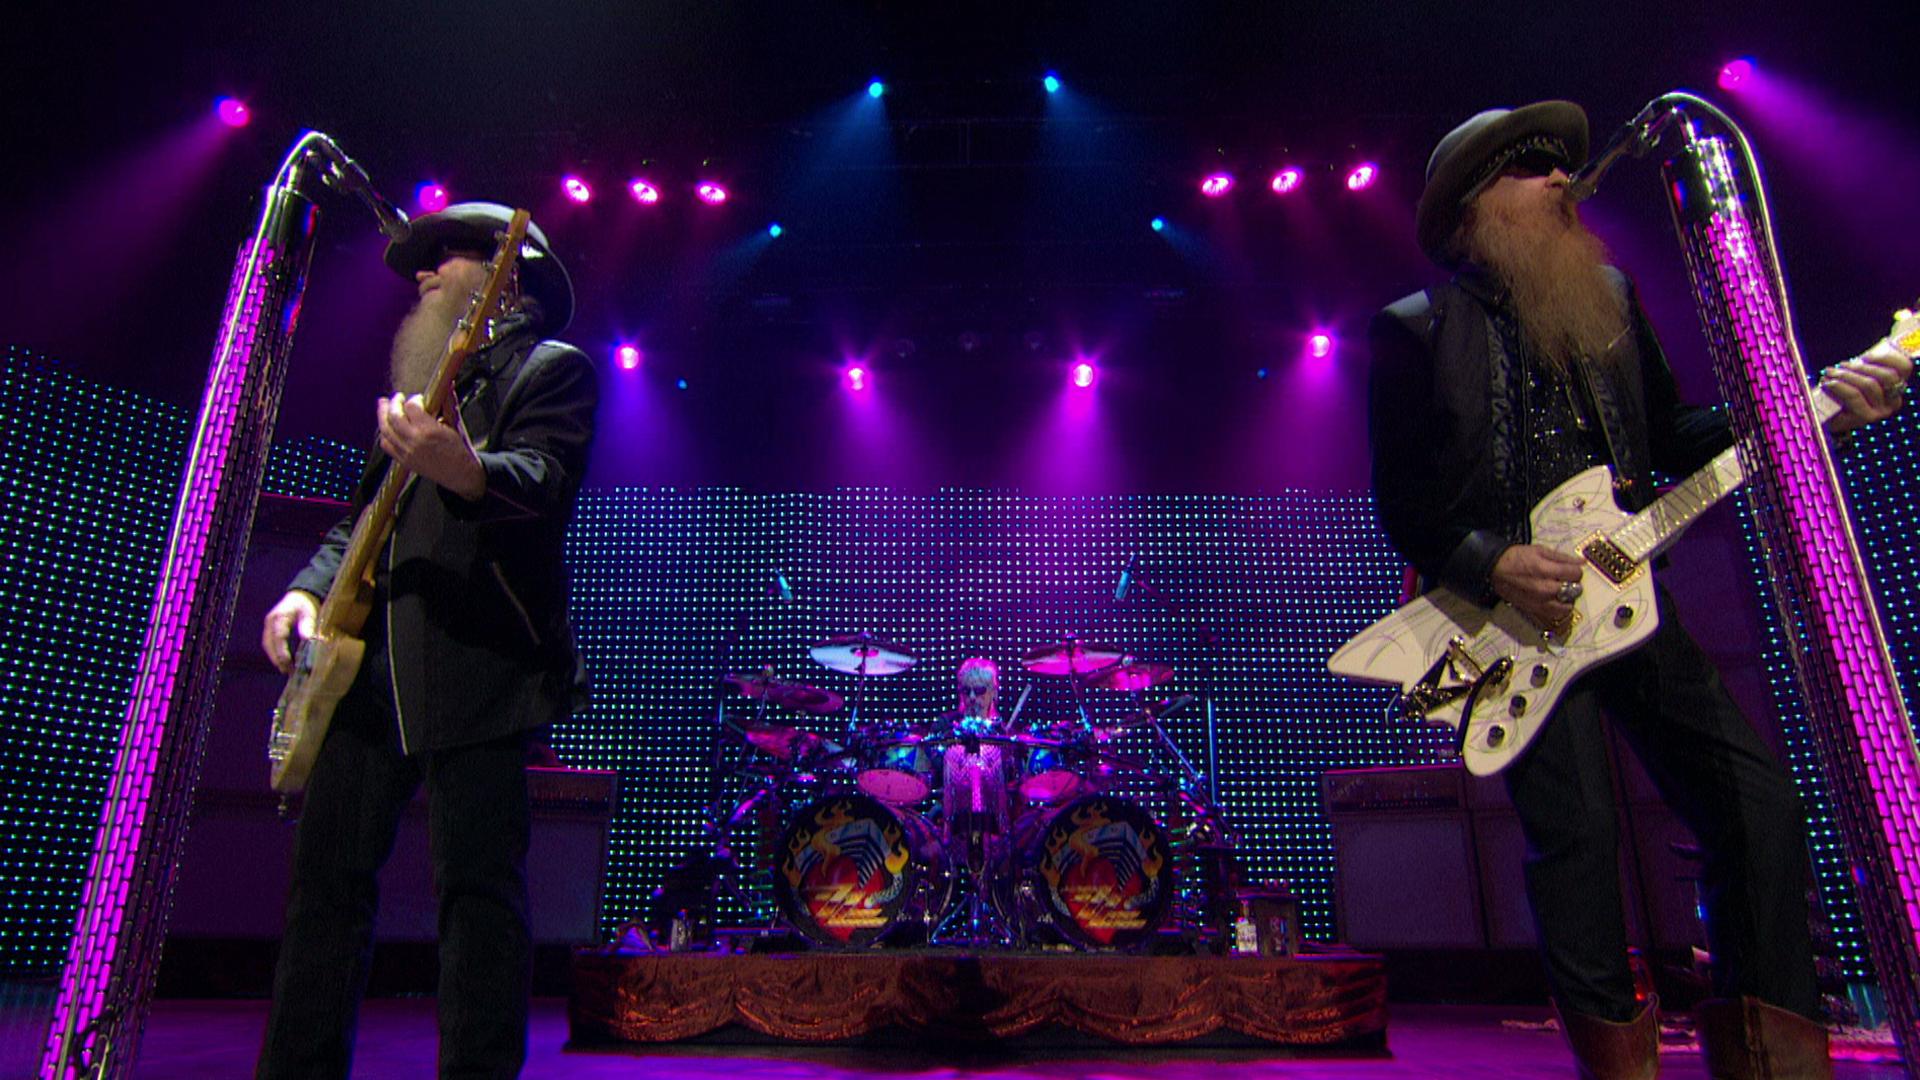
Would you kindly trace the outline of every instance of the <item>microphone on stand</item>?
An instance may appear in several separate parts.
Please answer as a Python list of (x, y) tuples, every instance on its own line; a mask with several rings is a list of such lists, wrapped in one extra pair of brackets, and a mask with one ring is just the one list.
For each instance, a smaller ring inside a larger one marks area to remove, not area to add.
[(410, 233), (408, 216), (375, 189), (363, 168), (346, 154), (331, 138), (322, 135), (313, 142), (327, 165), (324, 178), (328, 185), (343, 193), (358, 197), (375, 216), (380, 230), (392, 242), (398, 243), (406, 240)]
[(1125, 600), (1132, 586), (1135, 568), (1138, 560), (1138, 553), (1134, 552), (1128, 559), (1118, 580), (1114, 595), (1116, 601)]

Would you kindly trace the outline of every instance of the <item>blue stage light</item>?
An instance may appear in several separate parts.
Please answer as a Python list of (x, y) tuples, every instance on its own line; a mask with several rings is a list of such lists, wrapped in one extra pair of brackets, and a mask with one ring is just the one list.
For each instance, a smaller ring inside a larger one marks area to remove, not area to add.
[(777, 238), (781, 236), (784, 231), (781, 225), (776, 222), (769, 225), (767, 229), (767, 233), (770, 238)]
[(1052, 94), (1057, 93), (1061, 87), (1061, 83), (1056, 74), (1050, 72), (1043, 78), (1043, 85), (1047, 93)]
[(1151, 219), (1150, 224), (1151, 229), (1156, 232), (1163, 232), (1166, 227), (1166, 221), (1162, 218), (1157, 216)]
[(882, 81), (877, 79), (870, 82), (867, 87), (867, 93), (871, 98), (878, 99), (882, 97), (886, 91), (887, 87)]

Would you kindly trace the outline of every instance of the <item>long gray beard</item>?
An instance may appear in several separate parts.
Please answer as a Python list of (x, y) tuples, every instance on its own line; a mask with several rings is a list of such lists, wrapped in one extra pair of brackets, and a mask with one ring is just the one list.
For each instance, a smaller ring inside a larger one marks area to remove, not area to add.
[(403, 319), (394, 337), (390, 357), (390, 378), (393, 391), (408, 394), (423, 394), (444, 355), (458, 315), (450, 309), (450, 305), (439, 302), (447, 293), (444, 289), (421, 300)]
[(1580, 223), (1568, 203), (1563, 216), (1548, 214), (1503, 214), (1500, 207), (1485, 207), (1472, 232), (1469, 248), (1474, 259), (1494, 272), (1509, 289), (1522, 331), (1538, 351), (1562, 370), (1579, 361), (1604, 362), (1628, 329), (1625, 299), (1604, 267), (1609, 262), (1604, 243)]

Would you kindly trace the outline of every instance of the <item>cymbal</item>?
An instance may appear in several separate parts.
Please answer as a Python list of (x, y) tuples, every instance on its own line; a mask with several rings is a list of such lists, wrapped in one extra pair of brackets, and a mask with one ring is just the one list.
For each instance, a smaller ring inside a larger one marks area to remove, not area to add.
[(832, 635), (810, 648), (809, 653), (814, 661), (829, 669), (847, 673), (883, 676), (901, 672), (914, 664), (916, 658), (900, 646), (878, 639), (867, 633)]
[(761, 672), (752, 674), (739, 673), (726, 675), (724, 680), (739, 690), (747, 698), (758, 699), (768, 696), (769, 692), (786, 685), (768, 669)]
[(1122, 649), (1069, 639), (1034, 649), (1021, 658), (1022, 665), (1035, 674), (1050, 675), (1088, 674), (1127, 659), (1127, 655)]
[(831, 691), (799, 683), (789, 683), (769, 689), (767, 699), (773, 704), (800, 712), (818, 715), (832, 713), (840, 709), (843, 703), (842, 696)]
[(747, 743), (779, 760), (790, 761), (811, 755), (827, 744), (820, 736), (804, 730), (771, 723), (751, 723), (739, 727), (740, 732)]
[(1172, 679), (1174, 672), (1173, 666), (1169, 663), (1126, 658), (1120, 662), (1100, 671), (1088, 680), (1087, 685), (1091, 687), (1137, 692), (1166, 683)]

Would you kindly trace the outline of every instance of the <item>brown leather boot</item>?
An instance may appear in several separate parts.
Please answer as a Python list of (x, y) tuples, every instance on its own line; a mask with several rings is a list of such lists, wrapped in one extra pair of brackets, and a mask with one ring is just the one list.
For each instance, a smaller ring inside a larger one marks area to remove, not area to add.
[(1657, 999), (1650, 999), (1640, 1012), (1626, 1023), (1612, 1022), (1556, 1007), (1564, 1034), (1576, 1060), (1581, 1080), (1651, 1080), (1658, 1075), (1658, 1038)]
[(1720, 1080), (1829, 1080), (1833, 1077), (1827, 1028), (1794, 1012), (1769, 1005), (1754, 997), (1702, 1001), (1695, 1013), (1704, 1062), (1711, 1077)]

